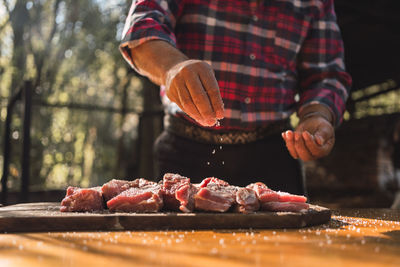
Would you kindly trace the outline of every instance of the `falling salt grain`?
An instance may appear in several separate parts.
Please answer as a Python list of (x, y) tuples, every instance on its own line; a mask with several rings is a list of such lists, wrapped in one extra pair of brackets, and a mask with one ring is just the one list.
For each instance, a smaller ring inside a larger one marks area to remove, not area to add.
[(361, 241), (362, 246), (363, 245), (367, 242), (363, 239)]
[(207, 162), (207, 165), (210, 165), (210, 162)]
[(271, 233), (274, 235), (276, 235), (276, 232), (274, 231)]
[(222, 165), (224, 165), (224, 161), (222, 161)]
[(224, 239), (223, 238), (219, 240), (219, 243), (220, 245), (224, 245)]
[(215, 154), (216, 152), (215, 148), (212, 152), (212, 154)]
[(219, 149), (222, 150), (222, 146), (219, 146)]

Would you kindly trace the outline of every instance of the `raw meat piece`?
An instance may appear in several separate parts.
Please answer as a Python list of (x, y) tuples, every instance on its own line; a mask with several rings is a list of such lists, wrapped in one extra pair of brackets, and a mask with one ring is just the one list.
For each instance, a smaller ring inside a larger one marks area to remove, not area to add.
[(215, 177), (207, 177), (209, 178), (205, 178), (198, 186), (204, 188), (202, 187), (207, 187), (208, 184), (217, 184), (223, 186), (230, 186), (230, 184), (225, 181)]
[(199, 186), (199, 191), (195, 194), (194, 198), (195, 202), (195, 208), (199, 210), (219, 212), (225, 212), (235, 203), (236, 195), (237, 190), (235, 186), (231, 186), (226, 182), (217, 178), (211, 177), (202, 181)]
[(189, 212), (193, 211), (194, 207), (194, 201), (193, 196), (197, 191), (195, 186), (190, 183), (190, 178), (185, 177), (178, 174), (166, 173), (163, 178), (162, 185), (164, 205), (165, 209), (177, 211), (180, 210), (184, 212)]
[(298, 202), (303, 203), (307, 201), (307, 198), (305, 196), (290, 194), (290, 193), (278, 191), (279, 198), (279, 202)]
[(99, 211), (104, 209), (104, 201), (102, 196), (100, 187), (89, 188), (67, 187), (66, 197), (62, 201), (60, 210), (61, 212), (84, 211)]
[(249, 188), (255, 191), (256, 195), (260, 202), (279, 201), (279, 194), (276, 192), (268, 188), (265, 184), (261, 182), (256, 182), (258, 183), (253, 183), (247, 186), (246, 188)]
[(243, 213), (247, 213), (259, 210), (259, 202), (255, 193), (252, 189), (248, 188), (244, 188), (228, 185), (230, 184), (225, 181), (214, 177), (210, 177), (203, 180), (199, 185), (199, 187), (203, 188), (209, 185), (217, 184), (222, 187), (228, 188), (230, 192), (235, 192), (235, 197), (236, 203), (234, 209), (234, 211)]
[(101, 189), (105, 201), (107, 201), (118, 195), (124, 191), (130, 188), (135, 187), (141, 187), (149, 185), (154, 185), (157, 183), (141, 178), (138, 179), (133, 180), (135, 181), (118, 180), (114, 179), (104, 184)]
[(307, 199), (305, 196), (295, 195), (286, 192), (274, 191), (270, 189), (264, 184), (260, 182), (251, 184), (246, 187), (254, 190), (260, 202), (261, 210), (272, 211), (282, 211), (295, 212), (299, 211), (303, 209), (308, 209), (309, 205), (306, 203)]
[(309, 204), (302, 202), (265, 202), (261, 204), (261, 208), (262, 210), (271, 211), (291, 212), (296, 212), (300, 211), (304, 209), (308, 209), (309, 208)]
[(259, 182), (251, 184), (246, 187), (252, 189), (255, 191), (260, 202), (306, 202), (307, 200), (308, 199), (304, 196), (296, 195), (285, 192), (278, 191), (278, 192), (271, 189), (267, 187), (264, 183)]
[(255, 191), (249, 188), (237, 187), (236, 196), (236, 204), (234, 210), (236, 212), (244, 213), (248, 213), (253, 212), (259, 210), (260, 206), (259, 201), (255, 192)]
[(161, 186), (157, 184), (153, 185), (146, 185), (140, 188), (138, 187), (132, 187), (124, 191), (107, 202), (107, 205), (110, 211), (135, 212), (156, 212), (160, 211), (163, 206), (163, 203)]
[(130, 187), (134, 187), (135, 183), (131, 181), (112, 179), (112, 180), (104, 184), (101, 189), (104, 199), (107, 201), (111, 199), (119, 194), (124, 191), (130, 188)]
[(179, 210), (186, 213), (191, 212), (194, 210), (194, 204), (195, 206), (194, 197), (198, 190), (197, 187), (189, 183), (181, 186), (179, 188), (175, 193), (176, 200), (177, 199), (180, 203)]

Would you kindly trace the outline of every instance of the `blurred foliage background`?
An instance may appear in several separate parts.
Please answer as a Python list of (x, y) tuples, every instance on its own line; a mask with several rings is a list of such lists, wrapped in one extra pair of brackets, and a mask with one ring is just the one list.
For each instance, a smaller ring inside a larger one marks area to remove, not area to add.
[[(4, 122), (6, 117), (8, 100), (27, 79), (33, 81), (34, 100), (31, 135), (32, 139), (30, 180), (30, 190), (53, 189), (64, 189), (67, 185), (88, 186), (100, 184), (114, 177), (125, 177), (129, 175), (138, 175), (138, 167), (134, 152), (137, 148), (139, 113), (143, 112), (142, 79), (133, 73), (123, 59), (118, 49), (120, 37), (131, 1), (117, 0), (110, 1), (94, 0), (77, 1), (45, 0), (24, 1), (1, 0), (0, 5), (0, 81), (1, 147), (3, 147)], [(12, 118), (12, 155), (8, 188), (15, 190), (19, 188), (21, 143), (21, 103)], [(2, 168), (3, 154), (0, 158)]]
[[(0, 143), (3, 148), (4, 123), (7, 113), (6, 107), (10, 97), (22, 86), (24, 80), (32, 80), (34, 89), (31, 136), (32, 138), (30, 180), (30, 191), (56, 189), (65, 189), (66, 185), (87, 186), (98, 185), (114, 177), (125, 178), (143, 176), (152, 179), (151, 145), (162, 126), (161, 118), (162, 114), (157, 89), (146, 80), (136, 75), (124, 61), (118, 49), (119, 41), (131, 1), (123, 0), (86, 0), (82, 1), (64, 0), (0, 0)], [(348, 110), (345, 115), (346, 120), (357, 119), (378, 115), (400, 112), (400, 97), (398, 81), (384, 77), (375, 84), (359, 87), (352, 93)], [(20, 185), (21, 165), (22, 107), (19, 103), (12, 118), (12, 154), (8, 187), (16, 192)], [(345, 44), (352, 44), (350, 39), (355, 33), (348, 25), (356, 25), (353, 20), (342, 20), (340, 26), (350, 30), (344, 32)], [(341, 11), (338, 15), (349, 13), (348, 18), (354, 18), (357, 14), (347, 1), (337, 1)], [(359, 48), (345, 47), (349, 57)], [(350, 65), (351, 71), (360, 69), (360, 65)], [(3, 155), (0, 155), (0, 173), (3, 166)]]

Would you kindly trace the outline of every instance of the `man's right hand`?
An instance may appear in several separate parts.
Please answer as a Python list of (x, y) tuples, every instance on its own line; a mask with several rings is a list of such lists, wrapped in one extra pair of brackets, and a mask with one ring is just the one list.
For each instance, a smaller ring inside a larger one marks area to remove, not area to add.
[(182, 110), (199, 123), (204, 126), (212, 126), (216, 124), (217, 120), (224, 118), (224, 109), (218, 85), (212, 69), (210, 65), (203, 61), (197, 60), (191, 60), (179, 50), (162, 40), (153, 40), (131, 48), (131, 56), (132, 62), (143, 76), (147, 77), (156, 84), (166, 86), (166, 92), (169, 99), (177, 104)]
[(212, 69), (210, 65), (203, 61), (197, 60), (186, 60), (175, 65), (167, 71), (165, 77), (166, 93), (169, 99), (177, 104), (182, 110), (199, 123), (204, 126), (211, 126), (215, 125), (218, 119), (222, 119), (224, 116), (224, 110), (219, 88)]

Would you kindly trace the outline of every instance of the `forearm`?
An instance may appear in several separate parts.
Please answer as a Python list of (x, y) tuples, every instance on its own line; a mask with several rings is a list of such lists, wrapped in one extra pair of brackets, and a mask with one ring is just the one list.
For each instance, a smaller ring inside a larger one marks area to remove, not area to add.
[(166, 75), (168, 71), (174, 66), (188, 59), (188, 57), (167, 42), (160, 40), (154, 40), (142, 44), (131, 49), (132, 60), (135, 67), (139, 70), (141, 74), (149, 78), (153, 82), (159, 85), (165, 85)]
[(299, 91), (300, 95), (299, 106), (303, 107), (308, 109), (300, 108), (300, 117), (314, 107), (307, 107), (315, 103), (321, 103), (328, 111), (332, 112), (332, 119), (335, 127), (339, 126), (342, 120), (345, 108), (345, 104), (349, 94), (351, 85), (351, 78), (345, 70), (344, 59), (344, 50), (340, 30), (337, 24), (333, 0), (318, 1), (321, 2), (321, 8), (311, 20), (312, 24), (299, 52), (297, 69), (299, 80)]

